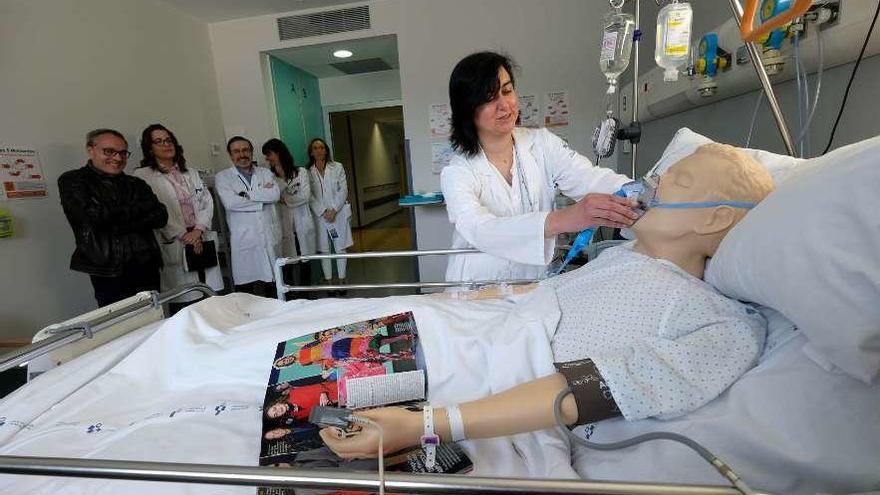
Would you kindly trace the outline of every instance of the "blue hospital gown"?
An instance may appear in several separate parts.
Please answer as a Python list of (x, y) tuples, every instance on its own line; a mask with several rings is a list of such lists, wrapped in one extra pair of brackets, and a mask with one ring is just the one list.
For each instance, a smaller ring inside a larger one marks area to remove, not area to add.
[(670, 418), (693, 411), (715, 398), (755, 364), (763, 348), (766, 332), (766, 322), (757, 312), (741, 303), (723, 296), (705, 282), (692, 276), (671, 262), (652, 258), (632, 250), (632, 242), (608, 250), (581, 269), (544, 281), (528, 299), (533, 304), (557, 305), (561, 315), (551, 343), (555, 361), (562, 362), (591, 358), (604, 378), (623, 416), (630, 421), (650, 417)]

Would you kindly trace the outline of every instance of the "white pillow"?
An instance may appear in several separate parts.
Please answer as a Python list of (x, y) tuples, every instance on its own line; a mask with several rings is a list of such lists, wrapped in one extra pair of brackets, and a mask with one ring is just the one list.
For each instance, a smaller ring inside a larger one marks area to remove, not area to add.
[[(672, 165), (694, 152), (699, 147), (703, 145), (713, 143), (714, 141), (687, 128), (680, 128), (673, 137), (657, 164), (657, 171), (662, 174)], [(768, 169), (777, 184), (784, 180), (793, 167), (805, 161), (804, 159), (797, 158), (786, 155), (781, 155), (765, 151), (745, 148), (738, 148), (742, 151), (751, 156)]]
[(707, 269), (706, 280), (727, 296), (768, 306), (777, 310), (793, 322), (805, 333), (813, 350), (848, 374), (870, 384), (880, 369), (880, 136), (836, 150), (821, 157), (807, 160), (788, 173), (786, 179), (727, 235)]

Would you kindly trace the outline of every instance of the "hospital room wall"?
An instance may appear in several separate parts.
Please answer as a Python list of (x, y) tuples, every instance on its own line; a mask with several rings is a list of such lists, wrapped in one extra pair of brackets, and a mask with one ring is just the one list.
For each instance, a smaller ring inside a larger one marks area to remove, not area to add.
[[(754, 108), (759, 92), (755, 91), (743, 95), (662, 118), (644, 124), (640, 158), (640, 169), (643, 173), (659, 158), (674, 133), (681, 127), (688, 127), (715, 140), (744, 147)], [(880, 87), (877, 83), (880, 78), (880, 55), (863, 60), (852, 86), (846, 107), (835, 135), (832, 149), (880, 134), (880, 121), (876, 117), (880, 107)], [(811, 146), (811, 152), (807, 157), (820, 155), (827, 143), (849, 78), (854, 64), (850, 63), (824, 71), (821, 96), (808, 136)], [(782, 154), (786, 152), (775, 122), (766, 105), (766, 101), (758, 116), (750, 147), (764, 149)], [(789, 127), (796, 138), (797, 130), (796, 84), (793, 80), (774, 86)], [(810, 88), (815, 88), (815, 74), (809, 78)]]
[(39, 153), (48, 186), (48, 198), (0, 202), (0, 208), (11, 210), (15, 223), (15, 237), (0, 240), (0, 343), (27, 342), (41, 327), (79, 314), (96, 307), (88, 276), (68, 269), (74, 238), (60, 207), (57, 183), (60, 174), (85, 164), (84, 133), (96, 127), (115, 127), (125, 134), (134, 153), (127, 168), (132, 171), (140, 160), (138, 141), (141, 130), (150, 123), (162, 122), (173, 130), (186, 148), (188, 162), (199, 168), (215, 168), (223, 157), (210, 155), (209, 143), (223, 143), (223, 132), (206, 24), (152, 0), (79, 0), (70, 3), (50, 0), (4, 1), (0, 7), (0, 97), (3, 117), (0, 121), (0, 139), (4, 145), (33, 146)]
[[(739, 146), (744, 146), (759, 90), (644, 123), (643, 134), (639, 149), (639, 173), (645, 173), (660, 156), (673, 135), (680, 127), (688, 127), (715, 140)], [(880, 86), (876, 82), (880, 76), (880, 57), (876, 56), (863, 60), (853, 84), (848, 103), (835, 136), (834, 148), (880, 134), (880, 124), (875, 116), (879, 108), (875, 102), (880, 101)], [(853, 64), (849, 63), (824, 70), (821, 97), (808, 136), (813, 156), (821, 153), (827, 143)], [(732, 19), (727, 0), (713, 0), (706, 2), (691, 2), (694, 12), (694, 37), (709, 31)], [(750, 146), (785, 154), (785, 148), (765, 100), (759, 113)], [(640, 65), (642, 74), (655, 68), (654, 53), (657, 7), (653, 2), (641, 2), (643, 39), (641, 48)], [(792, 80), (773, 85), (791, 132), (797, 134), (796, 82)], [(631, 80), (631, 69), (621, 78), (623, 87)], [(621, 153), (619, 163), (629, 165), (630, 155)], [(816, 84), (815, 74), (811, 74), (809, 85), (812, 91)], [(876, 44), (878, 36), (876, 27), (872, 43)], [(864, 3), (873, 10), (877, 2)]]
[[(281, 48), (391, 34), (397, 34), (406, 138), (410, 141), (413, 188), (419, 190), (439, 190), (439, 176), (431, 171), (431, 140), (429, 130), (429, 109), (431, 104), (448, 102), (448, 77), (455, 63), (464, 56), (478, 50), (501, 50), (513, 56), (522, 70), (518, 82), (519, 93), (540, 95), (549, 91), (566, 90), (573, 116), (569, 132), (572, 146), (589, 156), (589, 135), (600, 112), (606, 82), (597, 68), (596, 53), (601, 32), (594, 2), (578, 0), (485, 0), (479, 1), (377, 0), (370, 3), (372, 29), (350, 33), (318, 37), (306, 40), (280, 42), (277, 37), (276, 16), (263, 16), (210, 24), (210, 29), (218, 85), (226, 130), (245, 130), (257, 140), (272, 136), (270, 109), (262, 83), (254, 75), (260, 72), (259, 52)], [(443, 207), (416, 208), (418, 247), (422, 249), (449, 247), (452, 230)], [(445, 271), (445, 258), (420, 260), (420, 274), (423, 280), (441, 280)], [(586, 29), (593, 24), (598, 29)]]

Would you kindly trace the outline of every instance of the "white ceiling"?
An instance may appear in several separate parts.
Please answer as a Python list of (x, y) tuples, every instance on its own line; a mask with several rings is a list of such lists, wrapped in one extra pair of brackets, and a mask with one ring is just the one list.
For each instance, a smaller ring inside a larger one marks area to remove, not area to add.
[[(399, 68), (397, 44), (396, 36), (390, 35), (362, 39), (290, 48), (271, 51), (268, 53), (298, 68), (306, 71), (318, 78), (337, 77), (346, 74), (331, 66), (330, 63), (354, 61), (375, 58), (380, 58), (395, 70)], [(333, 52), (340, 49), (346, 49), (353, 52), (353, 56), (345, 59), (338, 59), (332, 56)]]
[(358, 0), (159, 0), (207, 23), (250, 17), (261, 15), (332, 6), (354, 2)]

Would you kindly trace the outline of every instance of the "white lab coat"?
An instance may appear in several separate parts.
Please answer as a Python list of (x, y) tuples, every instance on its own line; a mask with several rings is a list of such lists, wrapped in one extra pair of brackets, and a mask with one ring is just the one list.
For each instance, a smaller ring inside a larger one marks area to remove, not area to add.
[[(330, 253), (330, 237), (328, 232), (334, 228), (338, 235), (333, 244), (336, 252), (349, 247), (353, 244), (350, 222), (351, 208), (347, 201), (347, 182), (344, 167), (339, 162), (329, 162), (326, 166), (324, 176), (321, 177), (315, 165), (309, 168), (312, 194), (310, 204), (315, 219), (317, 234), (317, 247), (319, 252)], [(337, 213), (335, 221), (331, 223), (326, 221), (321, 214), (328, 208), (333, 208)]]
[[(186, 284), (199, 282), (198, 273), (187, 271), (184, 262), (184, 245), (178, 238), (188, 231), (176, 192), (167, 175), (150, 167), (142, 167), (134, 171), (133, 175), (145, 181), (168, 211), (168, 221), (164, 228), (153, 230), (159, 245), (164, 265), (160, 272), (162, 290), (168, 290)], [(202, 238), (206, 241), (210, 240), (217, 241), (216, 232), (209, 230), (212, 224), (214, 209), (214, 200), (195, 169), (189, 168), (182, 176), (193, 194), (193, 203), (196, 219), (196, 224), (206, 228), (203, 232)], [(222, 290), (224, 286), (220, 266), (205, 270), (205, 283), (215, 290)], [(181, 296), (180, 301), (194, 300), (200, 298), (195, 293), (190, 296)]]
[[(281, 256), (281, 229), (275, 205), (280, 197), (280, 192), (274, 176), (268, 169), (254, 165), (254, 172), (250, 183), (239, 173), (237, 168), (233, 166), (216, 174), (215, 185), (218, 194), (226, 210), (232, 255), (232, 268), (234, 284), (241, 285), (259, 280), (269, 282), (274, 280), (273, 268), (275, 259)], [(241, 191), (246, 193), (247, 197), (240, 196)]]
[[(310, 175), (307, 169), (300, 169), (296, 177), (289, 180), (276, 177), (276, 181), (279, 187), (283, 202), (277, 203), (280, 214), (282, 237), (282, 251), (284, 256), (291, 257), (299, 254), (306, 255), (314, 254), (316, 250), (315, 223), (309, 205), (311, 195), (310, 180)], [(300, 249), (300, 253), (297, 252), (296, 245), (298, 239)]]
[(525, 279), (543, 278), (554, 253), (555, 238), (544, 238), (545, 219), (553, 207), (556, 190), (576, 201), (591, 192), (614, 193), (630, 179), (607, 168), (596, 167), (585, 157), (572, 150), (564, 141), (546, 129), (515, 128), (514, 132), (517, 166), (513, 166), (511, 186), (481, 151), (471, 159), (457, 153), (442, 171), (441, 184), (450, 222), (454, 225), (452, 248), (477, 248), (483, 253), (449, 256), (446, 281)]

